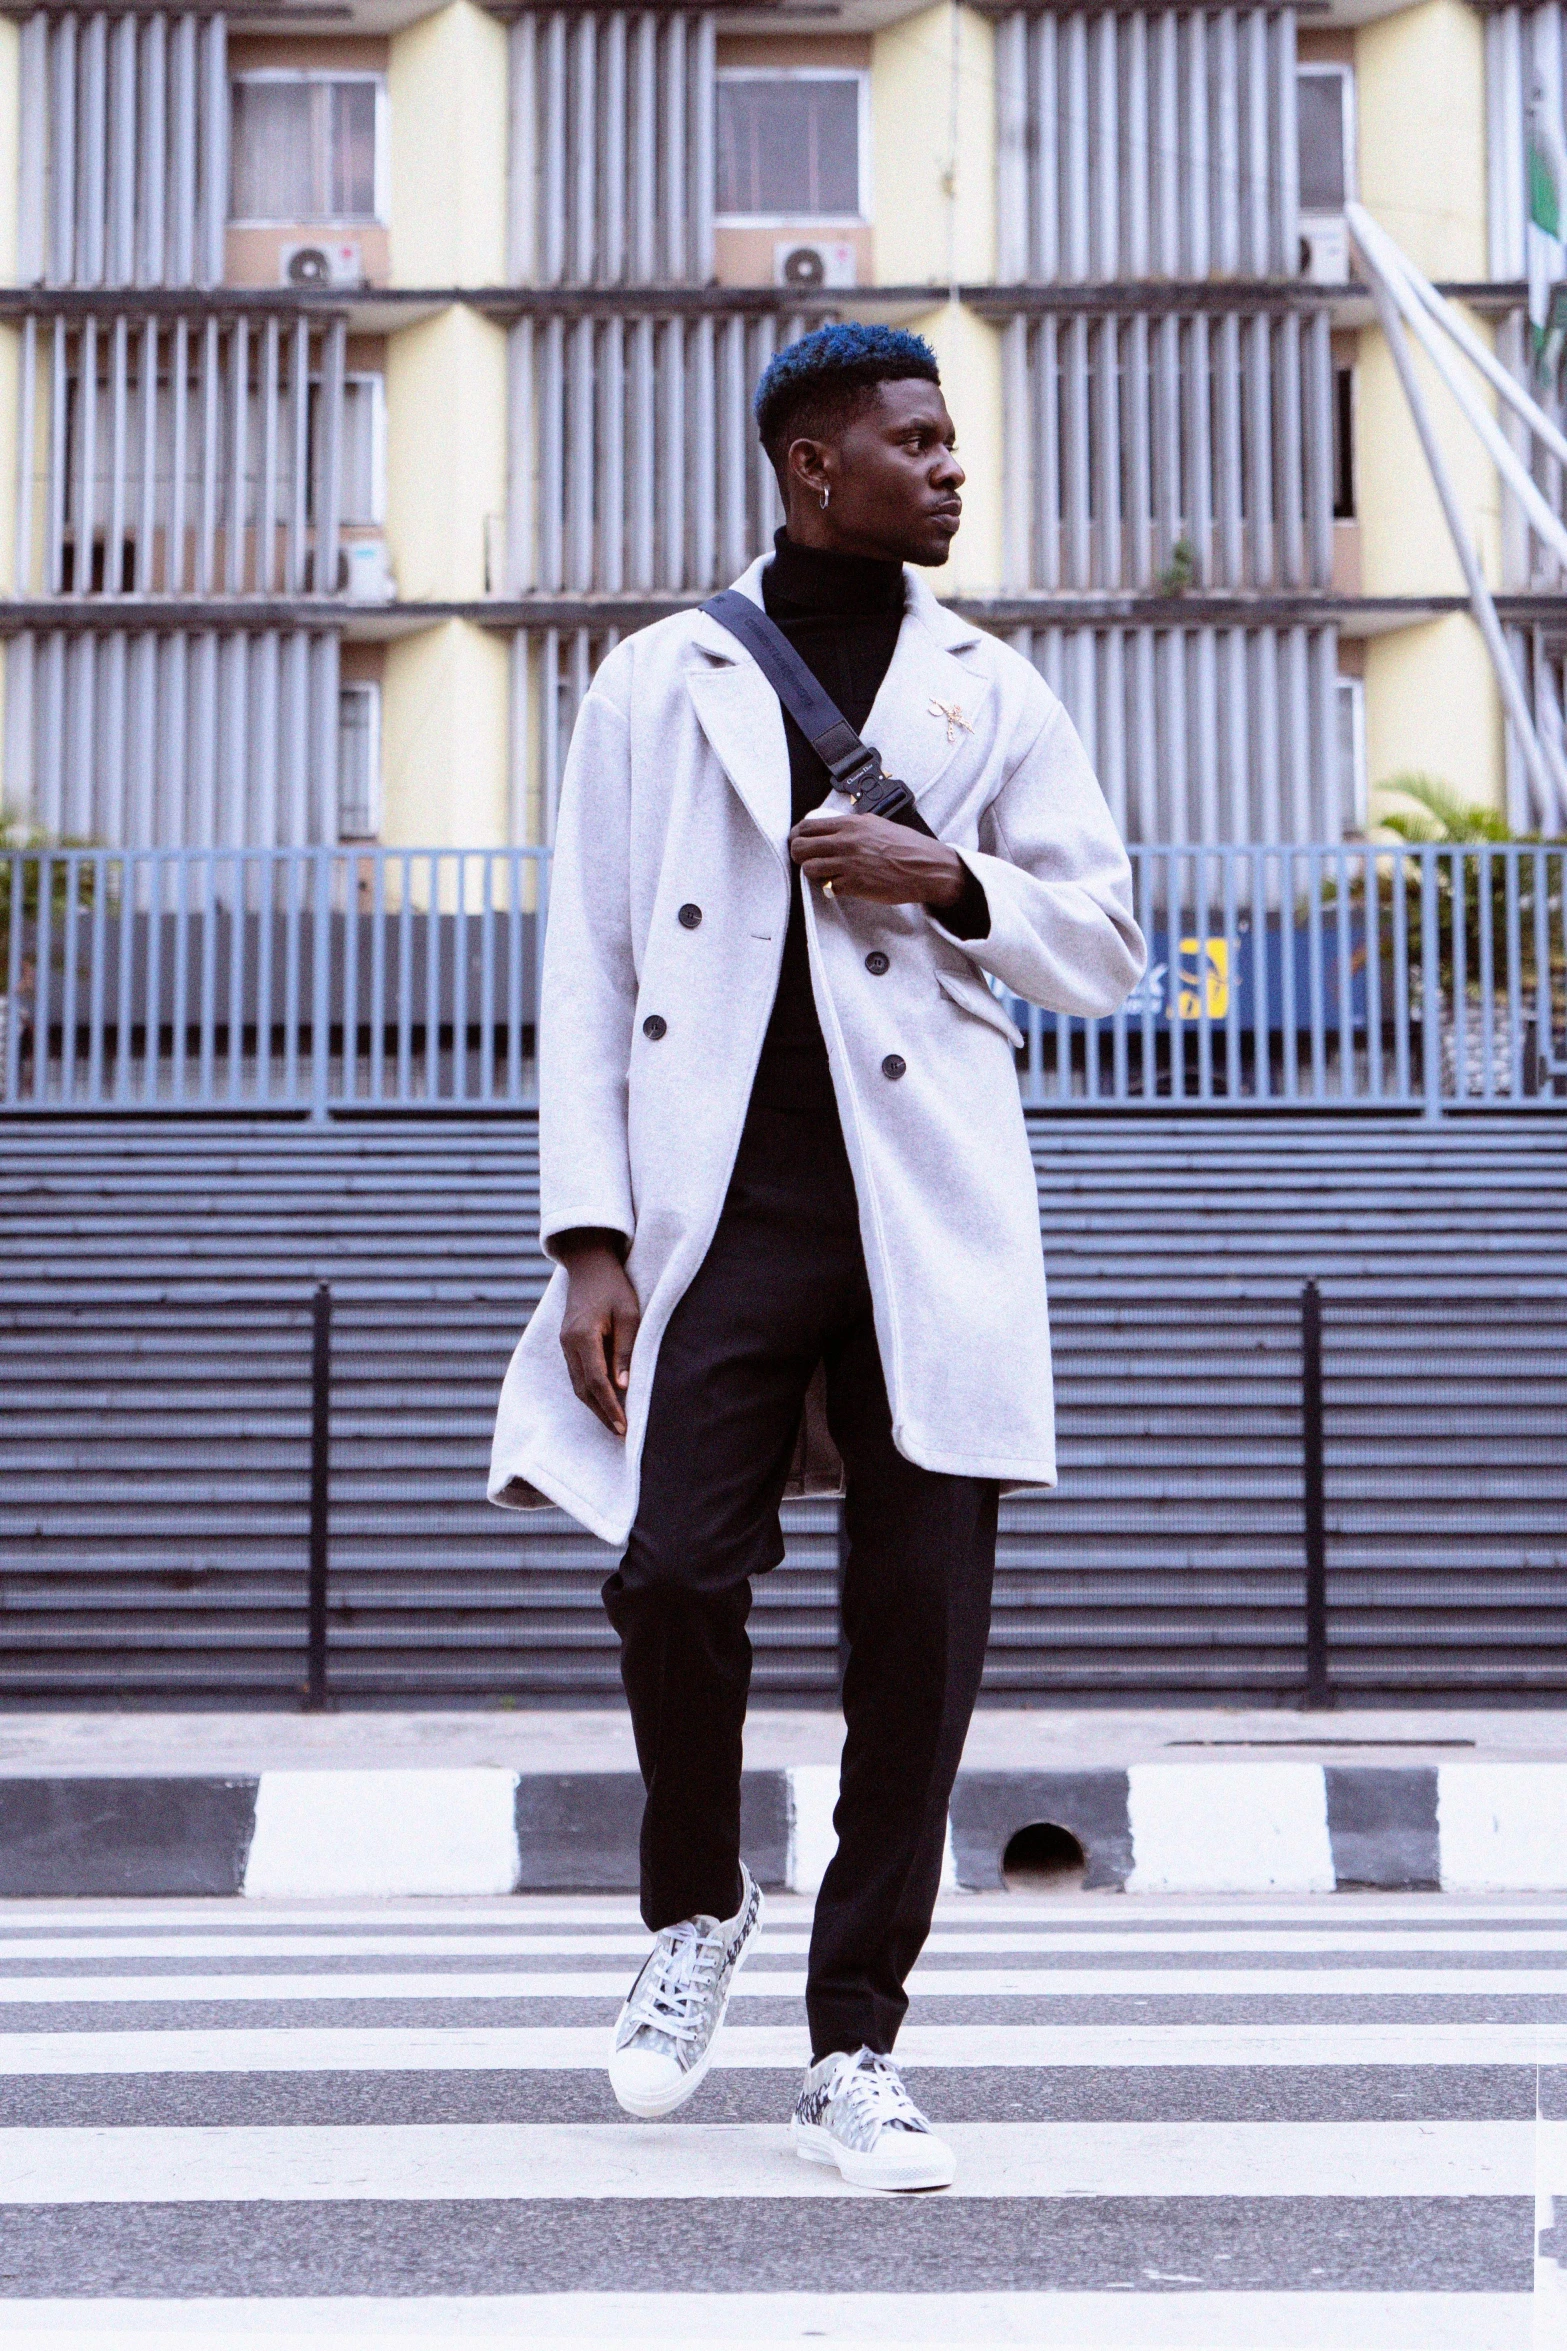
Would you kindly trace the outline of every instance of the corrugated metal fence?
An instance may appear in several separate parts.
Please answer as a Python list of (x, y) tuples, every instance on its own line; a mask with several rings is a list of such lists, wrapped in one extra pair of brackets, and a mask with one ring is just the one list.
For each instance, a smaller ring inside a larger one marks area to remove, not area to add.
[[(546, 850), (354, 850), (18, 851), (0, 857), (0, 1111), (148, 1108), (338, 1109), (534, 1102), (539, 961), (549, 873)], [(1026, 1103), (1418, 1103), (1434, 1113), (1447, 1103), (1567, 1098), (1567, 846), (1134, 849), (1137, 912), (1151, 951), (1147, 976), (1113, 1018), (1083, 1021), (1006, 999), (1019, 1025), (1018, 1072)]]

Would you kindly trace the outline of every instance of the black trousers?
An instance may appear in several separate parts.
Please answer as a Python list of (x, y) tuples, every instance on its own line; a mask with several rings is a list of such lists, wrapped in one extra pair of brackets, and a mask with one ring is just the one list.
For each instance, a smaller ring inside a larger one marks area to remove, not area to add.
[(929, 1930), (943, 1859), (947, 1805), (979, 1684), (988, 1633), (999, 1492), (995, 1482), (929, 1473), (895, 1449), (858, 1227), (854, 1187), (836, 1117), (753, 1105), (720, 1223), (707, 1257), (665, 1332), (650, 1405), (638, 1514), (622, 1565), (604, 1584), (604, 1603), (622, 1641), (621, 1664), (647, 1796), (641, 1835), (642, 1914), (651, 1931), (693, 1914), (731, 1915), (737, 1903), (742, 1732), (749, 1684), (751, 1579), (783, 1559), (778, 1513), (806, 1388), (818, 1362), (825, 1362), (829, 1424), (847, 1469), (845, 1740), (836, 1824), (839, 1842), (818, 1896), (806, 1987), (814, 2057), (863, 2045), (889, 2052), (908, 2004), (903, 1985)]

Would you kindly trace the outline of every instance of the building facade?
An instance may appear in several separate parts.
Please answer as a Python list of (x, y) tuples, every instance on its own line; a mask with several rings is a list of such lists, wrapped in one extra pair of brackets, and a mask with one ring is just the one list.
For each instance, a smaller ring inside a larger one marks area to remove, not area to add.
[[(829, 315), (916, 325), (938, 348), (969, 474), (968, 519), (940, 591), (1023, 650), (1067, 699), (1129, 838), (1155, 843), (1334, 841), (1365, 829), (1387, 778), (1422, 770), (1531, 829), (1567, 830), (1561, 577), (1468, 428), (1435, 390), (1438, 426), (1559, 786), (1550, 805), (1518, 759), (1396, 373), (1352, 265), (1342, 206), (1356, 195), (1522, 377), (1531, 365), (1523, 289), (1530, 110), (1562, 128), (1563, 9), (1330, 0), (1328, 7), (814, 6), (487, 11), (470, 0), (357, 0), (317, 11), (282, 0), (233, 13), (52, 7), (0, 21), (0, 619), (4, 634), (3, 795), (10, 811), (50, 833), (113, 845), (500, 844), (548, 840), (570, 722), (596, 662), (621, 633), (728, 580), (770, 537), (779, 509), (748, 415), (755, 378), (780, 343)], [(1542, 456), (1536, 478), (1560, 508), (1561, 472)]]

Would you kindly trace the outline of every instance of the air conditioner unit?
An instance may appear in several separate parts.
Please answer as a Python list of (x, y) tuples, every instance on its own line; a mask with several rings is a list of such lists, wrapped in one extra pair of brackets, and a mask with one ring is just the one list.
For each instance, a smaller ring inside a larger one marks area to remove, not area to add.
[(1347, 224), (1341, 215), (1302, 220), (1300, 232), (1300, 275), (1314, 283), (1337, 286), (1345, 285), (1349, 277), (1349, 245)]
[(364, 281), (362, 249), (359, 239), (286, 243), (280, 249), (280, 281), (285, 285), (301, 288), (361, 286)]
[(395, 599), (396, 585), (389, 571), (387, 547), (381, 539), (349, 541), (342, 551), (343, 591), (350, 601), (384, 602)]
[(853, 287), (857, 281), (857, 258), (855, 246), (847, 241), (794, 243), (781, 241), (774, 246), (774, 274), (777, 285), (806, 289)]

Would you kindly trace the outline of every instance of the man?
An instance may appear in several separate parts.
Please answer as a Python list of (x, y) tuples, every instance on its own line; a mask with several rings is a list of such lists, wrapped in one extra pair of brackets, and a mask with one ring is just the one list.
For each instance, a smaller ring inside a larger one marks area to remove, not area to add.
[(775, 548), (736, 584), (776, 622), (842, 713), (912, 790), (931, 836), (850, 808), (751, 655), (712, 615), (689, 611), (630, 637), (606, 659), (579, 715), (562, 793), (546, 949), (541, 1054), (541, 1237), (559, 1267), (513, 1360), (500, 1404), (490, 1494), (503, 1503), (555, 1502), (625, 1554), (605, 1586), (647, 1794), (641, 1839), (643, 1919), (657, 1939), (614, 2032), (609, 2075), (623, 2107), (644, 2117), (673, 2111), (701, 2081), (762, 1904), (738, 1849), (752, 1579), (783, 1558), (778, 1517), (808, 1388), (824, 1367), (826, 1419), (846, 1474), (844, 1743), (835, 1853), (818, 1896), (806, 1987), (813, 2057), (792, 2124), (797, 2151), (873, 2188), (949, 2185), (953, 2159), (905, 2092), (890, 2056), (939, 1885), (949, 1796), (984, 1665), (1000, 1490), (1055, 1482), (1048, 1339), (1036, 1187), (1015, 1076), (1016, 1028), (986, 981), (1063, 1014), (1109, 1015), (1143, 968), (1127, 861), (1072, 725), (1030, 664), (934, 602), (920, 571), (944, 563), (960, 521), (963, 473), (933, 354), (920, 338), (882, 327), (829, 326), (787, 348), (762, 378), (755, 414), (788, 514)]

